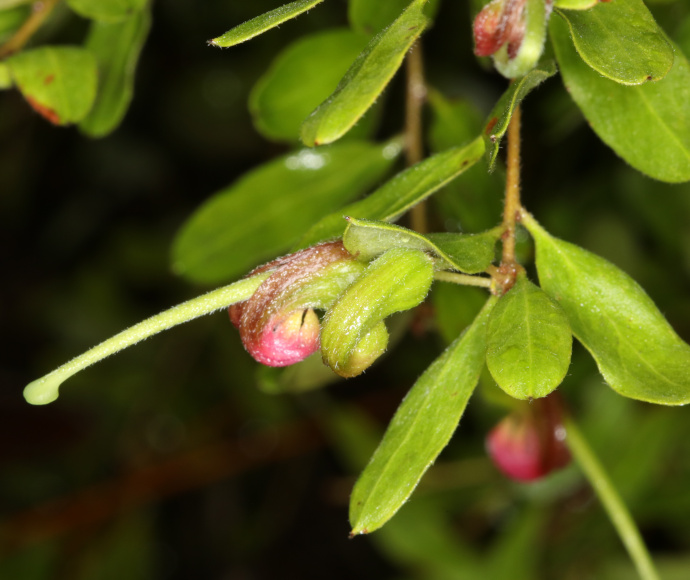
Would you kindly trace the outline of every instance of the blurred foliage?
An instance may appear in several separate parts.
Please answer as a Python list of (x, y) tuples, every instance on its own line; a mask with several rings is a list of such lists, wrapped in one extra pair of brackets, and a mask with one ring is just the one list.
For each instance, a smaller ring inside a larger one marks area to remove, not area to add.
[[(23, 385), (121, 328), (201, 291), (169, 271), (170, 246), (177, 230), (200, 203), (256, 166), (289, 152), (288, 146), (266, 141), (254, 127), (247, 105), (251, 90), (283, 49), (305, 36), (348, 25), (348, 3), (330, 1), (250, 42), (222, 52), (204, 45), (206, 40), (277, 5), (273, 0), (247, 2), (168, 0), (152, 5), (152, 27), (138, 64), (131, 107), (120, 127), (104, 139), (91, 140), (74, 129), (53, 128), (28, 107), (17, 91), (0, 92), (0, 239), (3, 249), (0, 388), (0, 577), (16, 580), (129, 578), (135, 579), (238, 578), (544, 579), (629, 578), (634, 574), (615, 532), (575, 467), (532, 485), (519, 485), (505, 480), (486, 459), (483, 437), (505, 413), (505, 397), (486, 372), (457, 432), (410, 502), (380, 532), (348, 541), (347, 502), (354, 481), (409, 386), (481, 307), (472, 290), (436, 286), (427, 307), (445, 313), (437, 329), (425, 307), (417, 311), (410, 333), (364, 376), (320, 391), (270, 395), (223, 312), (159, 336), (72, 379), (70, 392), (49, 408), (28, 407), (20, 396)], [(683, 339), (690, 340), (690, 185), (666, 185), (636, 173), (598, 140), (556, 77), (546, 81), (524, 101), (523, 201), (550, 232), (608, 258), (629, 273), (647, 290)], [(605, 386), (590, 356), (576, 343), (569, 372), (560, 390), (630, 507), (666, 580), (687, 579), (690, 562), (690, 424), (684, 408), (660, 408), (622, 398)], [(423, 39), (428, 81), (436, 91), (428, 117), (432, 149), (449, 147), (446, 129), (458, 108), (471, 128), (455, 145), (473, 136), (507, 86), (503, 78), (487, 72), (473, 54), (467, 3), (441, 1), (436, 22)], [(494, 225), (489, 219), (500, 206), (501, 168), (489, 176), (473, 167), (439, 195), (435, 230), (476, 232)], [(82, 43), (90, 25), (60, 4), (30, 45)], [(647, 2), (657, 20), (686, 54), (690, 48), (690, 5), (683, 0)], [(384, 100), (377, 136), (381, 143), (399, 133), (403, 116), (400, 78), (395, 78)], [(27, 6), (14, 3), (0, 13), (0, 36), (6, 40), (25, 18)], [(453, 190), (478, 207), (475, 215), (453, 201)], [(452, 310), (452, 301), (465, 293), (466, 309)], [(532, 245), (525, 241), (520, 256), (531, 263)]]

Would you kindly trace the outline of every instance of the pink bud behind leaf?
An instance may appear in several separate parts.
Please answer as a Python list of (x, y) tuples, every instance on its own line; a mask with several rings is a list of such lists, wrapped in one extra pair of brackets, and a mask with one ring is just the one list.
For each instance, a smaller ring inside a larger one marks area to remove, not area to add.
[(532, 401), (527, 409), (521, 409), (512, 413), (499, 422), (486, 438), (487, 450), (495, 465), (509, 478), (520, 481), (533, 481), (541, 478), (556, 470), (564, 467), (570, 463), (571, 457), (565, 442), (565, 430), (562, 424), (560, 402), (552, 396)]

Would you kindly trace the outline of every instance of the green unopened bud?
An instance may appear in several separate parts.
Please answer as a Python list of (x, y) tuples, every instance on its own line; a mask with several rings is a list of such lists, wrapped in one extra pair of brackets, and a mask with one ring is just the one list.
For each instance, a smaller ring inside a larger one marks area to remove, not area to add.
[(324, 362), (338, 374), (345, 377), (351, 377), (361, 373), (384, 352), (387, 341), (387, 332), (382, 322), (384, 318), (396, 312), (407, 310), (416, 306), (424, 300), (433, 280), (433, 263), (431, 258), (421, 251), (394, 247), (369, 264), (366, 270), (337, 300), (324, 319), (321, 334), (321, 349)]

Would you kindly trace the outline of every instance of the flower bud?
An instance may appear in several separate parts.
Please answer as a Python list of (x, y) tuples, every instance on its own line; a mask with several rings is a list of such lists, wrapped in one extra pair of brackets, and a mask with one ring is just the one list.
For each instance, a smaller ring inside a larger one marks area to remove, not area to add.
[(282, 257), (256, 269), (250, 275), (268, 271), (272, 272), (250, 299), (230, 307), (229, 312), (231, 320), (239, 330), (244, 346), (254, 359), (265, 365), (278, 367), (293, 364), (302, 360), (319, 349), (320, 322), (314, 308), (328, 308), (341, 293), (364, 270), (364, 266), (345, 250), (341, 242), (328, 242)]
[(366, 270), (338, 299), (325, 317), (321, 337), (321, 348), (324, 362), (338, 374), (345, 377), (357, 376), (385, 351), (388, 335), (382, 320), (393, 313), (413, 308), (425, 299), (433, 279), (433, 260), (422, 251), (394, 247), (369, 264)]
[(495, 465), (507, 476), (512, 479), (525, 482), (539, 479), (569, 464), (571, 457), (565, 442), (565, 429), (562, 425), (560, 403), (553, 395), (532, 401), (526, 409), (522, 408), (505, 417), (487, 436), (487, 450)]
[(505, 77), (511, 79), (523, 76), (535, 67), (542, 54), (546, 38), (546, 25), (551, 12), (553, 0), (494, 0), (481, 10), (475, 19), (473, 29), (475, 44), (475, 55), (482, 56), (493, 55), (495, 68)]

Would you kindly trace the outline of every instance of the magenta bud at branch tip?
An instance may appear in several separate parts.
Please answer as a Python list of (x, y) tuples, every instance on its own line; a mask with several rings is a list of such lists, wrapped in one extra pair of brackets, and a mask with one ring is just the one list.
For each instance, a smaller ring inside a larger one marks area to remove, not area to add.
[(313, 308), (327, 308), (364, 268), (343, 246), (341, 242), (328, 242), (282, 257), (254, 270), (249, 276), (268, 271), (272, 272), (249, 300), (230, 306), (229, 312), (232, 322), (238, 328), (245, 348), (254, 359), (267, 366), (281, 367), (299, 362), (320, 349), (320, 322)]
[(565, 443), (566, 432), (562, 422), (562, 414), (559, 400), (553, 395), (527, 403), (530, 407), (517, 410), (499, 422), (489, 434), (486, 441), (487, 450), (494, 464), (507, 476), (512, 479), (525, 482), (537, 480), (569, 464), (571, 459), (570, 453)]

